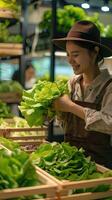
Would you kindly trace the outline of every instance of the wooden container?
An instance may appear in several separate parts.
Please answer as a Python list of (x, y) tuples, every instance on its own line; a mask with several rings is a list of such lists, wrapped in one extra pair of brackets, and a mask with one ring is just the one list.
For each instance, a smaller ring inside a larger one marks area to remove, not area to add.
[(0, 93), (0, 100), (1, 100), (6, 103), (20, 103), (22, 96), (23, 95), (17, 92), (5, 92), (3, 93), (4, 92)]
[[(0, 128), (0, 135), (8, 139), (10, 139), (19, 144), (20, 144), (21, 148), (22, 149), (30, 153), (34, 151), (39, 145), (47, 142), (46, 139), (47, 135), (47, 131), (48, 131), (47, 127), (38, 127), (34, 128)], [(33, 136), (34, 135), (28, 136), (11, 136), (11, 132), (12, 133), (15, 132), (19, 132), (17, 133), (22, 132), (34, 132), (37, 134)], [(10, 119), (9, 118), (9, 123), (11, 123)]]
[[(61, 181), (49, 174), (41, 169), (37, 167), (36, 167), (38, 170), (46, 176), (47, 176), (57, 184), (58, 184), (58, 195), (60, 198), (60, 200), (85, 200), (100, 199), (108, 197), (112, 197), (112, 189), (109, 190), (105, 192), (89, 192), (83, 193), (73, 194), (70, 192), (74, 189), (88, 188), (95, 187), (102, 184), (112, 184), (112, 177), (106, 178), (93, 179), (89, 180), (75, 181), (71, 181), (71, 182), (67, 180)], [(98, 171), (103, 173), (108, 170), (108, 169), (102, 166), (97, 164), (97, 169)]]
[[(16, 18), (15, 15), (15, 13), (8, 9), (4, 8), (0, 8), (0, 17), (2, 18), (6, 18), (4, 19), (9, 18)], [(16, 14), (17, 14), (17, 13), (16, 12)], [(19, 17), (19, 16), (18, 15), (18, 17)]]
[(1, 57), (6, 56), (13, 56), (22, 55), (23, 53), (23, 45), (18, 43), (0, 43), (0, 56), (3, 56)]
[[(33, 195), (36, 194), (45, 194), (46, 196), (43, 200), (45, 199), (46, 200), (55, 200), (56, 198), (57, 184), (39, 171), (37, 169), (37, 174), (39, 179), (42, 184), (43, 185), (28, 187), (24, 187), (13, 189), (8, 189), (0, 190), (0, 200), (7, 199), (11, 199), (16, 197), (27, 196)], [(39, 200), (41, 199), (41, 200), (43, 199), (39, 198)]]

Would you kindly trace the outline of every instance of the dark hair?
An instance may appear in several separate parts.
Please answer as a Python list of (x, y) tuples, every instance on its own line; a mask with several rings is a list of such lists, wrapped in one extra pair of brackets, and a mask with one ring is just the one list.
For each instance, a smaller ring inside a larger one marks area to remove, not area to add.
[(35, 70), (35, 69), (32, 64), (33, 63), (27, 63), (25, 69), (25, 71), (31, 67), (32, 68)]
[[(14, 80), (20, 82), (20, 71), (18, 70), (16, 70), (12, 76), (12, 80)], [(25, 71), (29, 69), (29, 68), (33, 68), (35, 71), (35, 69), (31, 63), (27, 63), (25, 69)]]
[(20, 82), (20, 74), (19, 70), (16, 70), (12, 76), (12, 80)]
[[(83, 41), (74, 41), (75, 44), (83, 48), (85, 48), (91, 51), (95, 51), (94, 50), (96, 46), (95, 44), (90, 43)], [(98, 63), (103, 60), (104, 60), (104, 58), (100, 50), (99, 49), (99, 53), (96, 60), (96, 63)], [(99, 48), (100, 48), (100, 47), (99, 46)]]

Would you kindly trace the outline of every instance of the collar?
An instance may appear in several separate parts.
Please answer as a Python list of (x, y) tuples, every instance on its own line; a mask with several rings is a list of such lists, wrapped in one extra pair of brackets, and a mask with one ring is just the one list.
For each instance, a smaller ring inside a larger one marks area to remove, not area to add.
[[(105, 84), (111, 77), (111, 76), (108, 71), (107, 69), (102, 69), (100, 74), (94, 79), (89, 87), (91, 89), (93, 89), (99, 86), (100, 84), (103, 88), (103, 84), (104, 86)], [(80, 80), (82, 79), (82, 75), (78, 75), (77, 77), (76, 75), (76, 83), (79, 83), (80, 85)]]

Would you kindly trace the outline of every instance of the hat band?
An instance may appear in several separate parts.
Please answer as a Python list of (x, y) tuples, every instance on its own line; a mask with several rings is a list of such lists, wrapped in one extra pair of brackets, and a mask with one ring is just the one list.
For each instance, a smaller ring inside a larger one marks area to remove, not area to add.
[(71, 37), (75, 38), (73, 39), (77, 38), (87, 40), (93, 41), (99, 43), (100, 43), (100, 35), (91, 34), (82, 32), (77, 32), (79, 31), (75, 32), (77, 31), (70, 31), (67, 36), (68, 39)]

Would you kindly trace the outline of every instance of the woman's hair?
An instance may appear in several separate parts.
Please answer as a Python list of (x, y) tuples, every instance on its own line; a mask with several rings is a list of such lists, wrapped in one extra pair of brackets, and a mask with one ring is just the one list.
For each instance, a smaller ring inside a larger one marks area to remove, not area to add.
[(20, 74), (19, 70), (17, 70), (13, 73), (12, 78), (12, 80), (20, 82)]
[[(90, 42), (80, 41), (74, 41), (75, 44), (81, 47), (89, 50), (90, 51), (94, 51), (96, 46), (96, 44), (88, 43)], [(98, 55), (96, 59), (96, 62), (97, 64), (102, 61), (103, 63), (104, 59), (104, 58), (99, 48), (99, 52)]]
[(25, 69), (25, 71), (30, 68), (33, 68), (35, 71), (35, 69), (31, 63), (27, 63)]
[[(20, 82), (20, 71), (18, 70), (16, 70), (12, 76), (12, 80), (14, 80)], [(27, 63), (25, 68), (25, 72), (26, 71), (30, 68), (34, 69), (35, 71), (35, 69), (31, 63)]]

